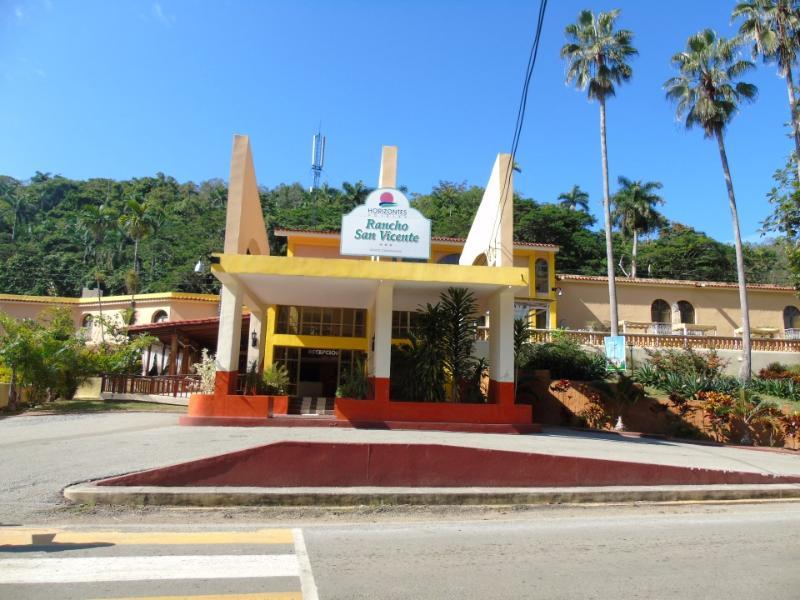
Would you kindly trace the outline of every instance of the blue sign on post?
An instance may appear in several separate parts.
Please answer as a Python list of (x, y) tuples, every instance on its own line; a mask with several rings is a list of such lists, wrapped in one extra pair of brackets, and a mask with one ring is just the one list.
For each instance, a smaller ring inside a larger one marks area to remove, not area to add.
[(606, 336), (604, 339), (605, 354), (609, 364), (609, 370), (616, 371), (626, 371), (626, 361), (625, 336)]

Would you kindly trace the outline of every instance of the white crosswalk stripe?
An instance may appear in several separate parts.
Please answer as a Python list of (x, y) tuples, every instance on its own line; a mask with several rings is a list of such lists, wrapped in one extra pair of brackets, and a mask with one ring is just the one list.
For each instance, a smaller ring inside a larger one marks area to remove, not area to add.
[(196, 555), (178, 556), (161, 556), (52, 558), (8, 559), (0, 561), (0, 584), (21, 583), (65, 583), (187, 579), (253, 578), (270, 577), (299, 577), (298, 558), (294, 555), (223, 555), (201, 556)]
[[(67, 598), (106, 597), (109, 589), (120, 592), (115, 598), (164, 598), (298, 600), (318, 600), (317, 591), (301, 529), (260, 529), (252, 531), (100, 531), (11, 528), (0, 528), (0, 598)], [(183, 590), (187, 581), (194, 581), (193, 594), (186, 595)], [(179, 596), (168, 594), (173, 590), (181, 591)]]

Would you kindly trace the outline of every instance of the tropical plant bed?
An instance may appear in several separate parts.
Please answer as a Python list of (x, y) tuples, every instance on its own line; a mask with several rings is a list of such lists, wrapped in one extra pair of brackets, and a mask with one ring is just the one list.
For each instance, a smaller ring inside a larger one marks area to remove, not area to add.
[[(733, 418), (735, 397), (724, 394), (676, 402), (665, 396), (653, 396), (642, 390), (641, 397), (631, 402), (625, 402), (614, 388), (619, 384), (607, 381), (602, 383), (567, 380), (548, 380), (540, 376), (530, 387), (527, 395), (533, 407), (534, 419), (538, 424), (564, 426), (609, 431), (614, 429), (618, 417), (622, 417), (625, 429), (643, 434), (663, 435), (669, 437), (737, 444), (786, 447), (792, 449), (800, 449), (798, 430), (800, 426), (800, 416), (794, 417), (798, 421), (791, 425), (793, 403), (785, 404), (778, 414), (761, 415), (756, 411), (745, 412), (743, 417)], [(521, 393), (517, 401), (525, 401), (525, 393)]]

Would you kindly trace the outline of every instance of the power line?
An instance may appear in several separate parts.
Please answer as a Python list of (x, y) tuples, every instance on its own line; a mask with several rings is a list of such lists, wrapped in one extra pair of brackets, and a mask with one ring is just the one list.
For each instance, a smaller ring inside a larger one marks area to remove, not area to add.
[[(501, 190), (502, 203), (493, 223), (490, 239), (494, 240), (500, 226), (500, 219), (507, 201), (505, 196), (512, 179), (516, 155), (520, 140), (526, 112), (529, 89), (534, 68), (536, 63), (547, 4), (547, 0), (540, 0), (536, 29), (527, 64), (525, 77), (518, 109), (511, 147), (511, 163)], [(513, 190), (512, 192), (512, 204), (513, 202)]]

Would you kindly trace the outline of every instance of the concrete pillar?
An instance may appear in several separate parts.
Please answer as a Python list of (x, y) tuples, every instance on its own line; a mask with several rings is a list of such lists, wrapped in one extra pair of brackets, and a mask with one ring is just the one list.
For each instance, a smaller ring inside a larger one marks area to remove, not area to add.
[(144, 356), (142, 367), (142, 375), (146, 377), (149, 373), (149, 370), (151, 362), (152, 344), (147, 347), (145, 351)]
[(215, 396), (222, 396), (236, 392), (241, 337), (242, 309), (242, 291), (237, 287), (224, 284), (220, 291), (220, 314), (217, 344), (216, 365), (217, 369), (215, 381)]
[(500, 404), (514, 405), (514, 293), (510, 288), (497, 291), (489, 299), (490, 326), (489, 345), (490, 383), (489, 395), (490, 401)]
[(272, 365), (274, 362), (274, 347), (273, 336), (275, 333), (276, 324), (277, 308), (275, 305), (270, 305), (266, 311), (266, 323), (264, 333), (265, 340), (264, 344), (263, 361), (265, 365)]
[(182, 352), (182, 356), (180, 370), (180, 375), (188, 374), (190, 370), (190, 347), (187, 339), (184, 339), (184, 344)]
[[(258, 371), (261, 372), (264, 363), (263, 359), (264, 353), (266, 316), (264, 311), (260, 312), (251, 308), (248, 337), (247, 338), (247, 368), (249, 373), (254, 363), (258, 366)], [(255, 348), (253, 345), (253, 334), (255, 334), (256, 343)]]
[(369, 320), (372, 327), (367, 327), (371, 334), (371, 346), (368, 364), (369, 376), (372, 384), (375, 400), (388, 401), (389, 395), (391, 360), (392, 323), (393, 301), (393, 282), (381, 282), (378, 286), (373, 304), (370, 311)]
[(382, 152), (378, 186), (380, 188), (397, 188), (397, 158), (398, 148), (395, 146), (382, 146)]
[(177, 333), (173, 333), (171, 337), (169, 360), (168, 374), (172, 376), (177, 375), (177, 364), (178, 342), (178, 338)]

